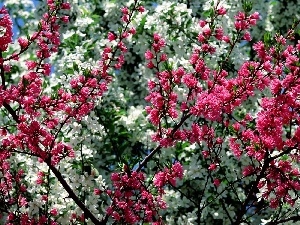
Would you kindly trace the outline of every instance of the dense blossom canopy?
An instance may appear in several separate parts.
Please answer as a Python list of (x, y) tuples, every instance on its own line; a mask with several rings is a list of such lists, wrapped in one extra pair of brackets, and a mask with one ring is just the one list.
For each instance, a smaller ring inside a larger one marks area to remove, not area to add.
[(165, 1), (131, 0), (127, 1), (103, 0), (50, 0), (39, 2), (27, 0), (6, 0), (0, 6), (0, 223), (9, 225), (58, 224), (256, 224), (292, 224), (299, 221), (300, 187), (299, 149), (300, 137), (299, 119), (300, 105), (299, 99), (300, 75), (299, 0), (271, 0), (261, 1), (219, 0)]

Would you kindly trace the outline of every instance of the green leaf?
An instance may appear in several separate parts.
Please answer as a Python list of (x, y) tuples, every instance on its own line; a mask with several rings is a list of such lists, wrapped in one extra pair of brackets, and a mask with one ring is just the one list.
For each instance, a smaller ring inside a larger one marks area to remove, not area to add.
[(242, 1), (242, 5), (243, 9), (246, 13), (250, 12), (252, 9), (253, 5), (251, 1)]
[(38, 30), (40, 30), (42, 26), (40, 21), (38, 24)]
[(230, 136), (231, 135), (232, 135), (236, 133), (236, 131), (231, 124), (228, 128)]
[(247, 128), (249, 128), (253, 130), (256, 128), (256, 125), (254, 121), (252, 121), (247, 124)]
[(68, 68), (64, 70), (65, 74), (74, 74), (74, 69), (72, 68)]
[(269, 2), (271, 3), (269, 4), (274, 6), (278, 4), (278, 0), (272, 0)]
[(79, 69), (78, 65), (74, 62), (73, 63), (73, 69), (77, 72), (79, 73)]
[(142, 19), (139, 25), (136, 30), (137, 34), (142, 34), (143, 33), (145, 24), (147, 20), (147, 16), (145, 15)]
[(204, 11), (203, 16), (205, 17), (209, 17), (209, 13), (210, 14), (208, 10), (206, 11)]
[(267, 33), (264, 33), (263, 39), (263, 43), (268, 47), (271, 45), (272, 45), (272, 36), (270, 32), (265, 32)]
[(172, 71), (173, 69), (173, 63), (164, 62), (163, 64), (163, 68), (168, 71)]
[(285, 154), (279, 158), (282, 159), (280, 160), (287, 161), (289, 158), (289, 156)]

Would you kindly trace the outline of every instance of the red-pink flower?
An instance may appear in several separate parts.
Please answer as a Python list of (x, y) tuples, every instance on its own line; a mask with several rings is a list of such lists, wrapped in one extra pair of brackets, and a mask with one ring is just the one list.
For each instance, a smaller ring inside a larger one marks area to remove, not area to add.
[(199, 20), (199, 25), (202, 29), (206, 24), (207, 22), (204, 20)]
[(112, 32), (108, 32), (108, 40), (111, 41), (115, 40), (116, 38), (116, 37)]
[(121, 11), (123, 14), (128, 14), (129, 12), (129, 11), (127, 7), (123, 7), (122, 6)]
[(217, 9), (218, 16), (219, 15), (225, 15), (226, 14), (226, 10), (222, 5), (221, 7)]
[(215, 163), (211, 163), (208, 168), (209, 170), (213, 171), (217, 169), (217, 164)]
[(69, 21), (69, 16), (62, 16), (61, 19), (63, 22), (68, 23)]
[(69, 10), (71, 8), (70, 3), (66, 2), (61, 4), (61, 8), (64, 9)]
[(51, 215), (56, 216), (58, 215), (58, 211), (57, 208), (54, 208), (50, 210)]
[(146, 50), (145, 55), (146, 60), (150, 60), (154, 58), (154, 57), (153, 53), (149, 50)]
[(245, 177), (253, 174), (254, 172), (255, 171), (253, 166), (247, 165), (249, 166), (244, 167), (243, 172), (242, 173), (244, 177), (245, 175)]
[(146, 10), (145, 9), (143, 6), (139, 6), (138, 9), (139, 12), (142, 13)]
[(12, 29), (13, 24), (8, 12), (5, 7), (2, 7), (0, 10), (0, 17), (1, 15), (0, 24), (0, 33), (4, 33), (4, 34), (0, 36), (0, 50), (2, 51), (6, 51), (8, 47), (8, 43), (9, 45), (12, 41), (13, 32)]
[(220, 180), (216, 178), (217, 179), (214, 179), (213, 183), (217, 188), (221, 183), (221, 181)]
[(243, 39), (247, 41), (251, 41), (251, 36), (249, 32), (247, 31), (246, 31), (243, 37)]
[(23, 49), (27, 47), (28, 45), (28, 40), (24, 38), (20, 37), (19, 39), (18, 37), (18, 41), (21, 47), (21, 49)]
[(172, 169), (173, 174), (174, 172), (174, 176), (179, 177), (177, 178), (182, 179), (183, 177), (183, 167), (179, 162), (175, 162), (177, 163), (173, 164)]
[(156, 187), (160, 187), (159, 188), (164, 186), (165, 185), (167, 180), (166, 179), (165, 172), (159, 172), (155, 175), (153, 183)]

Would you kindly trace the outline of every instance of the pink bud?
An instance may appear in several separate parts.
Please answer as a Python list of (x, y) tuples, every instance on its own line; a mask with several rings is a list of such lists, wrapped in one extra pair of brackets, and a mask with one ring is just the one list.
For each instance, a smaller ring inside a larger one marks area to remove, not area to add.
[(100, 189), (96, 188), (94, 190), (94, 194), (96, 195), (100, 195), (102, 192)]
[(139, 12), (142, 13), (146, 10), (145, 9), (143, 6), (139, 6), (138, 9)]
[(111, 32), (109, 32), (108, 35), (108, 40), (111, 41), (115, 40), (116, 38), (116, 36)]
[(68, 23), (69, 21), (69, 16), (62, 16), (61, 19), (63, 22)]
[(130, 27), (129, 34), (130, 32), (133, 36), (136, 32), (136, 30), (133, 26), (131, 29)]
[(220, 181), (219, 179), (214, 179), (213, 185), (214, 184), (217, 188), (219, 186), (221, 182)]
[(121, 7), (121, 12), (126, 15), (129, 13), (129, 12), (127, 7), (123, 7), (122, 9)]
[(199, 25), (202, 29), (206, 24), (206, 21), (202, 20), (199, 21)]
[(226, 10), (222, 5), (217, 11), (218, 15), (225, 15), (226, 14)]
[(62, 3), (61, 6), (62, 10), (63, 9), (69, 10), (71, 8), (70, 3), (66, 2), (67, 3)]
[(213, 163), (211, 164), (210, 165), (208, 169), (212, 171), (216, 170), (217, 168), (217, 164)]
[(52, 214), (50, 215), (57, 216), (58, 214), (58, 210), (56, 208), (52, 208), (54, 209), (51, 209), (50, 213)]
[(23, 49), (27, 47), (28, 45), (28, 40), (20, 37), (19, 39), (18, 37), (18, 41), (21, 47), (21, 49)]
[(243, 35), (243, 39), (247, 41), (251, 41), (251, 36), (249, 32), (245, 32), (244, 37)]
[(209, 36), (211, 33), (211, 29), (207, 27), (208, 28), (204, 28), (203, 30), (203, 34), (206, 36)]
[(162, 62), (167, 60), (168, 58), (166, 54), (164, 52), (160, 57), (160, 61)]
[(209, 155), (209, 151), (202, 151), (202, 154), (204, 158), (205, 158), (209, 157), (210, 153)]
[(224, 41), (227, 43), (230, 43), (230, 38), (227, 36), (223, 36), (222, 39)]

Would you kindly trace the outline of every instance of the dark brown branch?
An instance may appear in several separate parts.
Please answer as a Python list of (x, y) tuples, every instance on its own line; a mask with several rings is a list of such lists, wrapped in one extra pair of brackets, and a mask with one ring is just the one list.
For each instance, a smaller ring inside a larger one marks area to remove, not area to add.
[(148, 162), (149, 161), (150, 161), (153, 156), (161, 149), (161, 146), (160, 145), (158, 146), (147, 155), (142, 162), (141, 162), (136, 170), (138, 173)]
[(265, 173), (269, 167), (269, 165), (272, 160), (270, 160), (268, 152), (266, 152), (264, 159), (264, 163), (261, 170), (259, 175), (257, 177), (255, 181), (252, 185), (246, 198), (246, 199), (240, 209), (237, 213), (237, 216), (235, 222), (234, 221), (233, 225), (239, 225), (244, 215), (247, 211), (247, 206), (249, 203), (251, 199), (251, 197), (254, 193), (254, 188), (257, 187), (257, 186), (259, 182), (265, 175)]
[(288, 218), (272, 222), (270, 222), (266, 225), (275, 225), (291, 221), (296, 222), (296, 221), (300, 221), (300, 216), (298, 215), (296, 216), (292, 216)]
[(53, 173), (64, 188), (68, 193), (70, 198), (72, 198), (77, 205), (83, 210), (85, 217), (91, 219), (91, 221), (95, 224), (100, 225), (104, 225), (107, 223), (104, 221), (99, 221), (90, 211), (85, 205), (78, 197), (73, 191), (57, 168), (52, 165), (50, 160), (49, 160), (46, 162), (48, 166)]
[[(141, 162), (136, 170), (138, 173), (151, 159), (162, 147), (160, 145), (158, 146), (147, 155), (142, 162)], [(181, 126), (186, 120), (188, 118), (192, 115), (191, 114), (187, 114), (183, 116), (182, 116), (181, 120), (178, 124), (177, 123), (174, 127), (170, 136), (173, 137), (174, 134)]]
[(7, 110), (9, 113), (17, 123), (21, 123), (20, 122), (18, 115), (16, 113), (11, 107), (8, 103), (4, 102), (3, 105)]
[[(11, 107), (8, 103), (4, 102), (3, 105), (7, 110), (9, 113), (18, 124), (19, 122), (19, 118), (16, 113)], [(3, 64), (0, 65), (1, 81), (3, 90), (6, 90), (5, 79), (4, 68)], [(0, 60), (2, 57), (2, 51), (0, 51)]]

